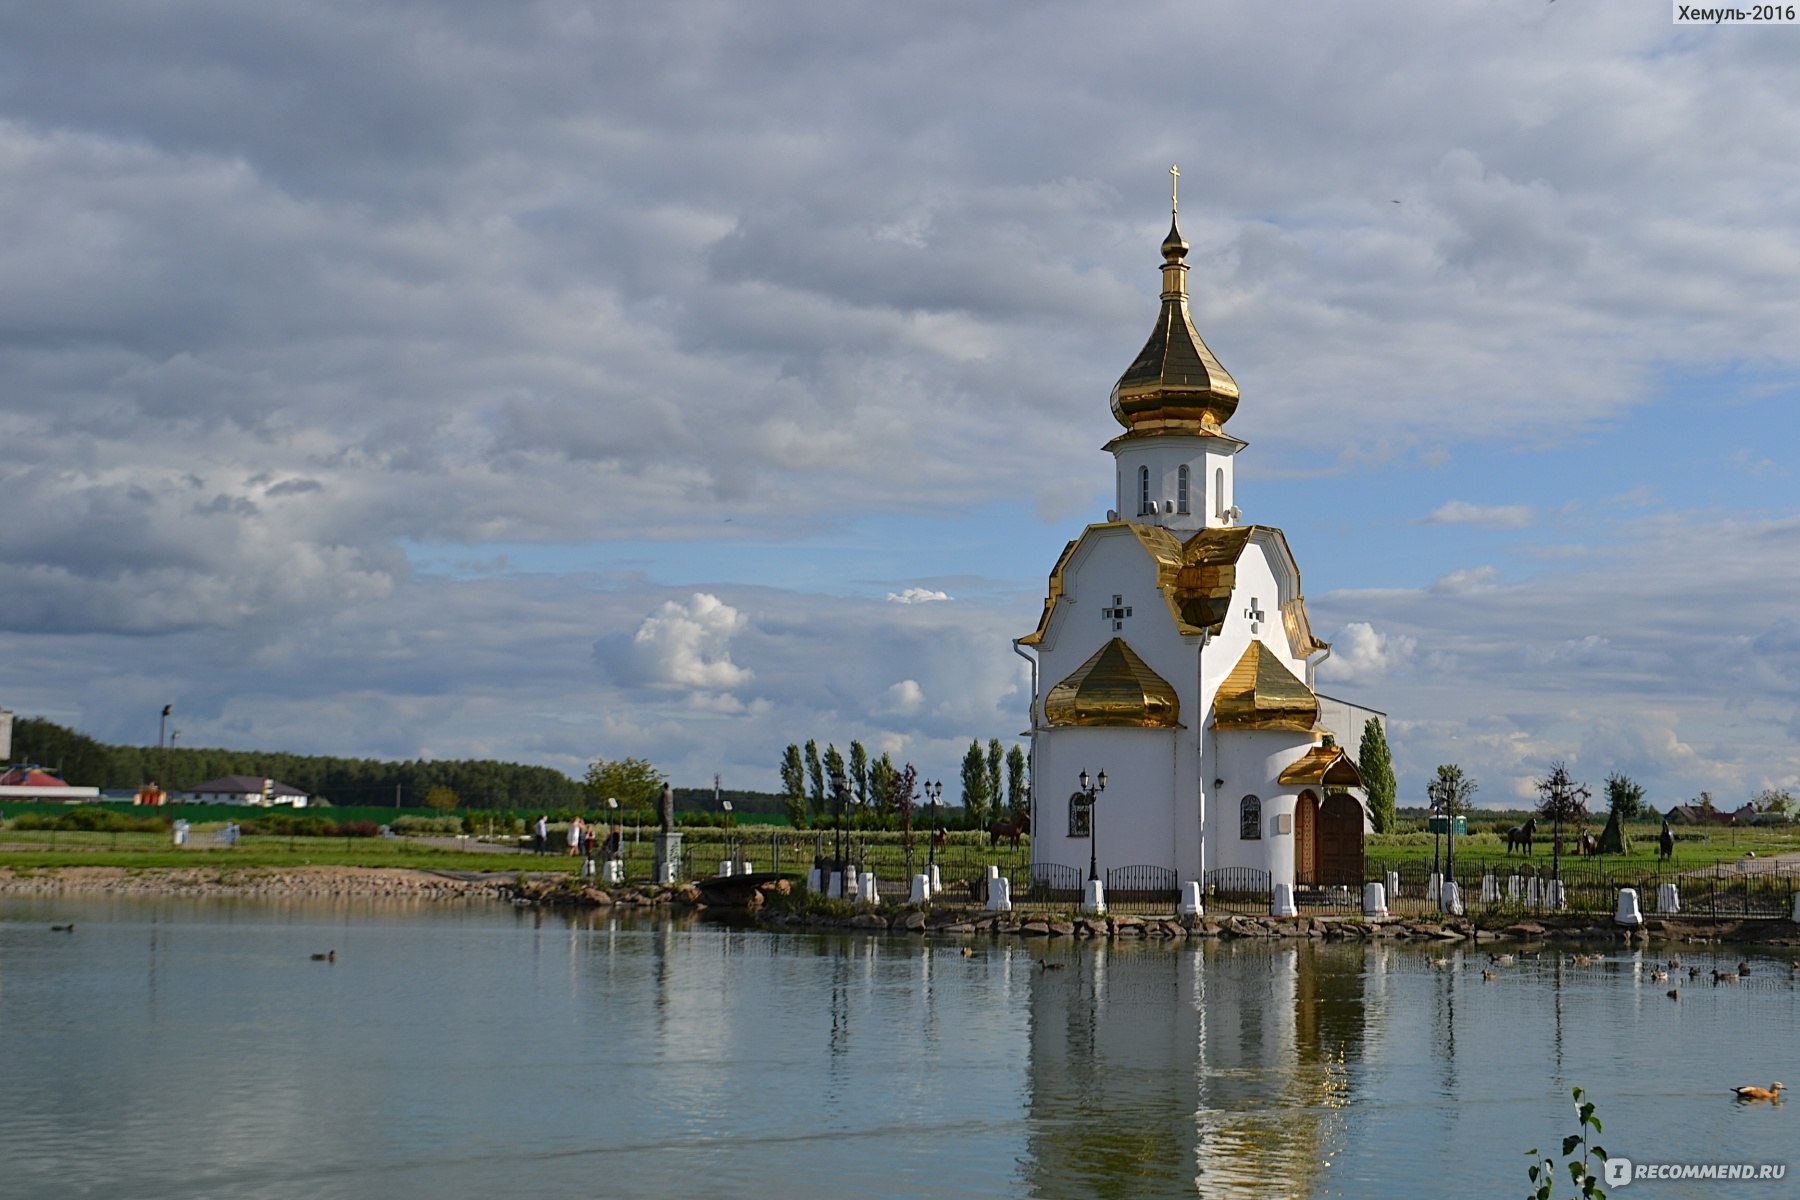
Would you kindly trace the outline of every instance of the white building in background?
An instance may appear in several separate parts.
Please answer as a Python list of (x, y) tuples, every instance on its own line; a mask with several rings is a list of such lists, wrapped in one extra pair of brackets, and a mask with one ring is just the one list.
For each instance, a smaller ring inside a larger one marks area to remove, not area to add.
[[(1354, 757), (1364, 722), (1382, 714), (1342, 701), (1323, 701), (1313, 688), (1316, 670), (1330, 652), (1310, 627), (1298, 568), (1281, 530), (1244, 522), (1233, 483), (1234, 458), (1247, 444), (1222, 429), (1239, 403), (1238, 387), (1196, 332), (1188, 309), (1186, 243), (1174, 221), (1162, 252), (1162, 307), (1149, 341), (1112, 390), (1111, 408), (1124, 431), (1105, 446), (1115, 459), (1117, 508), (1069, 543), (1051, 572), (1040, 624), (1015, 643), (1035, 663), (1032, 713), (1033, 867), (1088, 868), (1154, 867), (1184, 884), (1230, 868), (1267, 872), (1267, 883), (1305, 886), (1361, 882), (1367, 807)], [(1107, 787), (1090, 810), (1076, 794), (1083, 771), (1095, 778), (1104, 769)]]
[(224, 804), (269, 807), (279, 806), (308, 807), (309, 794), (276, 780), (242, 775), (228, 775), (184, 790), (181, 794), (182, 801), (205, 804)]

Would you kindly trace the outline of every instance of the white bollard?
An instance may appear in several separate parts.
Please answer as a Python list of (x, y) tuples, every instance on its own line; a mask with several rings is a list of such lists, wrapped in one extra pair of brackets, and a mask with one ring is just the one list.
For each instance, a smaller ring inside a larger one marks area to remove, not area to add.
[(1010, 880), (997, 875), (989, 880), (988, 900), (986, 907), (987, 911), (999, 913), (1011, 912), (1012, 908), (1010, 897)]
[(1617, 907), (1615, 915), (1615, 923), (1624, 926), (1641, 926), (1644, 922), (1644, 918), (1639, 908), (1638, 892), (1635, 888), (1626, 887), (1619, 890)]
[(930, 887), (928, 875), (921, 873), (913, 875), (909, 904), (915, 905), (928, 903), (930, 899)]
[(1438, 873), (1432, 873), (1428, 879), (1426, 894), (1427, 904), (1438, 905), (1441, 898), (1443, 879), (1442, 875)]
[(818, 893), (823, 890), (822, 869), (816, 867), (809, 870), (806, 887), (809, 893)]
[(1681, 909), (1678, 885), (1672, 883), (1663, 883), (1658, 886), (1656, 910), (1661, 915), (1678, 915)]
[(1380, 883), (1370, 882), (1364, 887), (1363, 904), (1364, 917), (1384, 917), (1389, 916), (1384, 886)]
[(933, 862), (929, 867), (929, 882), (931, 894), (935, 896), (942, 893), (943, 889), (939, 867)]
[(1446, 914), (1456, 916), (1463, 915), (1463, 907), (1460, 895), (1460, 887), (1453, 879), (1444, 883), (1441, 890), (1442, 910)]
[(1486, 904), (1493, 904), (1499, 901), (1499, 889), (1498, 882), (1495, 876), (1491, 874), (1483, 874), (1481, 888), (1481, 903)]
[(1183, 897), (1178, 906), (1178, 914), (1186, 916), (1198, 916), (1204, 914), (1202, 899), (1201, 884), (1197, 881), (1190, 881), (1184, 885)]
[(1544, 899), (1541, 881), (1534, 876), (1527, 880), (1525, 903), (1528, 907), (1537, 908), (1541, 906)]
[(722, 860), (719, 865), (718, 875), (721, 877), (731, 877), (734, 873), (735, 864), (729, 860)]
[(603, 873), (604, 882), (617, 885), (624, 883), (624, 864), (622, 860), (610, 859), (604, 864)]
[(1279, 883), (1274, 886), (1271, 910), (1271, 916), (1279, 918), (1284, 917), (1295, 917), (1299, 915), (1291, 884)]
[(753, 863), (747, 860), (740, 863), (741, 869), (739, 873), (743, 875), (749, 875), (754, 873)]
[(1545, 903), (1548, 908), (1559, 911), (1565, 907), (1566, 899), (1566, 894), (1563, 882), (1559, 880), (1546, 881), (1545, 888)]
[(1089, 880), (1086, 884), (1084, 899), (1082, 908), (1083, 912), (1092, 915), (1103, 915), (1106, 911), (1104, 884), (1098, 880)]
[(665, 862), (660, 864), (658, 884), (671, 885), (676, 882), (678, 864), (671, 862)]
[(997, 865), (989, 863), (986, 867), (986, 876), (989, 881), (997, 880), (1000, 876), (1000, 871)]
[(846, 898), (844, 874), (840, 871), (831, 871), (829, 877), (827, 895), (829, 899), (841, 900)]
[(1390, 900), (1397, 903), (1400, 897), (1400, 879), (1397, 871), (1388, 871), (1385, 877), (1385, 896)]
[(1508, 877), (1507, 886), (1507, 898), (1509, 903), (1518, 904), (1523, 900), (1523, 879), (1516, 874)]
[(861, 874), (860, 881), (860, 902), (867, 904), (879, 904), (879, 898), (876, 874), (866, 871)]

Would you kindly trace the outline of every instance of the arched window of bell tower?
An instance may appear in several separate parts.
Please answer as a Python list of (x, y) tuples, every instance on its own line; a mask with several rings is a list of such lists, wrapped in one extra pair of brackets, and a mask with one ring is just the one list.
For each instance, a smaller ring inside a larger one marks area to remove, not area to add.
[(1188, 514), (1190, 510), (1189, 496), (1190, 486), (1190, 473), (1189, 468), (1186, 464), (1179, 466), (1177, 480), (1177, 511), (1181, 514)]
[(1148, 466), (1140, 466), (1138, 475), (1139, 493), (1139, 516), (1148, 515), (1151, 511), (1150, 488), (1150, 475)]
[(1223, 518), (1229, 506), (1225, 493), (1225, 475), (1222, 467), (1215, 469), (1214, 491), (1215, 495), (1214, 516)]

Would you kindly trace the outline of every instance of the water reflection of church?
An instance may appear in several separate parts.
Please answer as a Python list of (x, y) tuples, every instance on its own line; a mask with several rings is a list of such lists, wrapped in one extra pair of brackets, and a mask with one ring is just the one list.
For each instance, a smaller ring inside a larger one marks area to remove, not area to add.
[[(1031, 730), (1036, 804), (1032, 848), (1034, 874), (1053, 887), (1071, 886), (1090, 863), (1134, 874), (1128, 888), (1160, 888), (1241, 875), (1237, 886), (1362, 883), (1365, 803), (1354, 758), (1365, 722), (1382, 714), (1317, 694), (1313, 676), (1330, 651), (1312, 632), (1294, 558), (1280, 529), (1243, 522), (1233, 483), (1234, 456), (1247, 444), (1222, 428), (1239, 406), (1238, 387), (1196, 332), (1188, 309), (1186, 242), (1174, 222), (1164, 243), (1162, 306), (1150, 339), (1111, 392), (1111, 411), (1125, 430), (1106, 446), (1116, 460), (1116, 509), (1070, 542), (1053, 568), (1039, 626), (1016, 643), (1035, 659)], [(1083, 773), (1105, 769), (1111, 782), (1092, 815), (1069, 794)]]
[[(1361, 946), (1242, 942), (1170, 949), (1151, 943), (1094, 947), (1072, 958), (1066, 970), (1042, 975), (1031, 990), (1027, 1155), (1023, 1166), (1030, 1194), (1111, 1197), (1312, 1195), (1343, 1146), (1344, 1109), (1351, 1099), (1351, 1067), (1361, 1059), (1369, 1011), (1381, 977)], [(1219, 969), (1221, 955), (1262, 959)]]

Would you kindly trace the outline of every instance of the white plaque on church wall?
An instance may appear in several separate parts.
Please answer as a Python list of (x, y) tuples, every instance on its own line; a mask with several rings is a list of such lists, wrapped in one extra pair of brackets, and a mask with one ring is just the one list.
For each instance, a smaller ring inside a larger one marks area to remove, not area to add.
[(1292, 833), (1293, 814), (1289, 813), (1276, 814), (1274, 830), (1275, 835), (1287, 835)]

